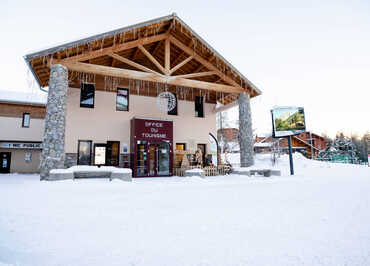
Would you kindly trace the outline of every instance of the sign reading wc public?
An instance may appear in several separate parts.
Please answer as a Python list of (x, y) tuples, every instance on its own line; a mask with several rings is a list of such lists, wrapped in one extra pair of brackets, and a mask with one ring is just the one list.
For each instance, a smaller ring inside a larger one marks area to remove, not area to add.
[(273, 127), (273, 137), (276, 138), (286, 137), (301, 134), (299, 133), (305, 132), (306, 128), (304, 109), (303, 107), (277, 107), (271, 110)]

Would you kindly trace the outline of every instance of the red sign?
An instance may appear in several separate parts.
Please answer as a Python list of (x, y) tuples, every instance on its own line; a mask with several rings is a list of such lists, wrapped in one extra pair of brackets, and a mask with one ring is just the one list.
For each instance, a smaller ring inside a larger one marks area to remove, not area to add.
[[(134, 177), (155, 176), (172, 176), (173, 160), (173, 122), (165, 120), (155, 120), (149, 119), (133, 118), (131, 121), (131, 134), (130, 138), (131, 146), (131, 161), (132, 159), (131, 168), (132, 168)], [(158, 166), (160, 161), (168, 164), (169, 170), (166, 175), (158, 172), (159, 170)], [(151, 154), (151, 157), (146, 155)], [(156, 164), (157, 166), (153, 168)]]
[(158, 120), (134, 119), (132, 121), (132, 127), (135, 139), (139, 140), (156, 141), (172, 141), (173, 137), (173, 121)]

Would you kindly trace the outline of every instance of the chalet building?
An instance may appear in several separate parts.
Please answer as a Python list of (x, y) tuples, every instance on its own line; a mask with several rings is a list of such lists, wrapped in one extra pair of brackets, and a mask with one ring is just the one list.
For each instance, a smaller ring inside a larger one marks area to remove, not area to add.
[(219, 145), (222, 146), (221, 149), (222, 152), (239, 152), (239, 129), (235, 128), (223, 128), (217, 130), (217, 137)]
[(45, 107), (44, 103), (28, 101), (17, 101), (0, 98), (0, 173), (38, 173), (40, 165), (41, 145), (42, 137), (44, 129)]
[[(292, 147), (293, 151), (298, 151), (302, 152), (305, 156), (309, 158), (313, 158), (317, 157), (317, 156), (320, 151), (325, 149), (328, 143), (323, 137), (311, 132), (304, 132), (292, 137)], [(282, 151), (288, 151), (288, 142), (287, 138), (278, 138), (276, 139), (270, 136), (264, 138), (256, 137), (254, 147), (256, 153), (270, 152), (274, 149), (276, 150), (278, 149)]]
[[(253, 141), (250, 115), (250, 98), (262, 94), (257, 88), (176, 15), (167, 16), (79, 40), (26, 55), (24, 59), (41, 88), (48, 87), (48, 96), (40, 171), (41, 179), (48, 179), (50, 169), (68, 167), (74, 165), (107, 165), (133, 168), (133, 177), (164, 176), (173, 176), (173, 169), (184, 154), (201, 150), (204, 156), (212, 153), (209, 138), (216, 136), (216, 112), (239, 103), (242, 120), (240, 125), (245, 133), (241, 136), (242, 144), (242, 162), (246, 165), (253, 163), (252, 148)], [(215, 107), (217, 103), (222, 103), (221, 109)]]
[(233, 142), (238, 142), (239, 130), (240, 129), (234, 128), (222, 128), (217, 131), (217, 136), (218, 140), (221, 140), (223, 138), (226, 140), (224, 141)]

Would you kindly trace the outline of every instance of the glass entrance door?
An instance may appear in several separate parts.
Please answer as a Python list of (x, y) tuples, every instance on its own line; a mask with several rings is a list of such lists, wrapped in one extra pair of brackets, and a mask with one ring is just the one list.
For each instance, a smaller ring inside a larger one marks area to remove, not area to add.
[(106, 150), (106, 165), (109, 166), (119, 166), (119, 158), (120, 142), (118, 141), (107, 141)]
[(157, 144), (157, 168), (158, 170), (157, 175), (162, 176), (170, 175), (170, 150), (169, 143), (165, 142), (161, 142)]
[(9, 152), (1, 152), (0, 155), (0, 173), (10, 173), (10, 167), (11, 157), (11, 153)]
[(148, 176), (147, 161), (147, 142), (145, 141), (137, 141), (137, 162), (136, 169), (137, 173), (136, 173), (138, 177), (143, 176)]
[(152, 143), (149, 146), (149, 176), (156, 176), (157, 169), (156, 162), (156, 157), (157, 149), (156, 144)]
[(160, 142), (156, 143), (150, 143), (149, 146), (149, 152), (148, 150), (149, 158), (148, 166), (149, 172), (149, 176), (166, 176), (170, 175), (170, 147), (169, 143), (165, 142)]

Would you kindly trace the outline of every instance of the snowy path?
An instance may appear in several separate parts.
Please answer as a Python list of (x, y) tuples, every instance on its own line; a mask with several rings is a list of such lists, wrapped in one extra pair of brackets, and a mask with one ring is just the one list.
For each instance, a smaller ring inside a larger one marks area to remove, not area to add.
[[(189, 178), (136, 179), (131, 183), (103, 180), (89, 180), (50, 182), (38, 182), (38, 175), (0, 175), (0, 265), (125, 265), (279, 265), (283, 266), (296, 265), (370, 265), (370, 168), (366, 167), (342, 165), (329, 165), (300, 158), (296, 164), (296, 177), (285, 176), (272, 178), (249, 178), (237, 176), (214, 177), (205, 179)], [(280, 166), (285, 167), (286, 160)]]

